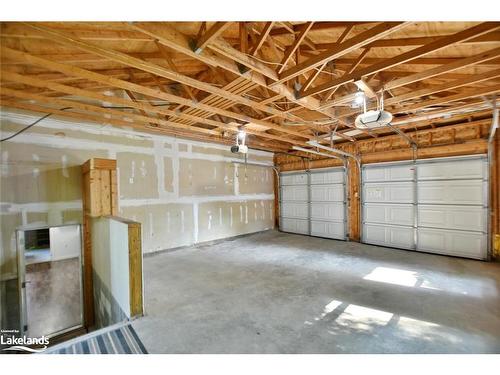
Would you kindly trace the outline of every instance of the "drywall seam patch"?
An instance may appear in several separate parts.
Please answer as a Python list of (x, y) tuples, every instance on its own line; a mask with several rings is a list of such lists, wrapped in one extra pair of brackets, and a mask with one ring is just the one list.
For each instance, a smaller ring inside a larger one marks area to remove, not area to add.
[(198, 233), (199, 229), (198, 220), (198, 208), (199, 208), (197, 203), (193, 202), (193, 238), (194, 244), (198, 243)]
[(133, 199), (120, 199), (120, 204), (126, 207), (140, 206), (144, 205), (177, 203), (181, 204), (200, 203), (204, 203), (222, 201), (241, 202), (257, 200), (274, 200), (274, 194), (269, 194), (263, 193), (261, 194), (248, 194), (236, 196), (231, 195), (227, 196), (228, 195), (200, 196), (202, 197), (194, 196), (186, 196), (177, 198)]

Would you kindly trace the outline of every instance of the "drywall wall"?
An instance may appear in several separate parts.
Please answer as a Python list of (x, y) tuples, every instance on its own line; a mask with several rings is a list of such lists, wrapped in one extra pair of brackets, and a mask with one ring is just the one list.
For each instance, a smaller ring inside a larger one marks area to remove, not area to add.
[(94, 283), (94, 300), (96, 315), (96, 321), (97, 327), (102, 327), (117, 323), (125, 319), (130, 317), (129, 261), (128, 228), (127, 224), (108, 218), (91, 218), (92, 234), (92, 266)]
[[(273, 199), (273, 153), (250, 150), (248, 161), (259, 165), (243, 165), (241, 157), (230, 153), (227, 146), (186, 140), (178, 138), (147, 134), (128, 129), (71, 122), (51, 117), (11, 140), (0, 144), (0, 171), (1, 265), (2, 279), (15, 275), (15, 229), (19, 226), (57, 225), (82, 222), (81, 182), (81, 164), (93, 157), (117, 159), (119, 190), (119, 216), (142, 223), (143, 249), (146, 253), (269, 229), (274, 226)], [(2, 139), (38, 119), (40, 115), (21, 111), (6, 110), (1, 112)]]

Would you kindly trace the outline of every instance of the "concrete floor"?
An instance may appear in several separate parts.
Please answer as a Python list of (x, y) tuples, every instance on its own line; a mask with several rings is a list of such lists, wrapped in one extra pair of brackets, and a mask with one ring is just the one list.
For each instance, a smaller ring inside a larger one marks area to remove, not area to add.
[(332, 240), (269, 231), (211, 245), (183, 249), (146, 258), (144, 263), (146, 304), (146, 316), (135, 321), (133, 325), (150, 353), (500, 353), (500, 264), (496, 264)]

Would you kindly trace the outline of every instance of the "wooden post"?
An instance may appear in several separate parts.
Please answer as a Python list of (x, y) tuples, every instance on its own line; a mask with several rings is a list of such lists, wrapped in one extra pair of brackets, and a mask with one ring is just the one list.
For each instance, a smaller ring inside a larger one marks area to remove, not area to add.
[(357, 163), (353, 158), (349, 158), (347, 163), (348, 173), (348, 197), (349, 201), (348, 208), (348, 217), (347, 217), (349, 228), (349, 240), (359, 242), (360, 240), (360, 198), (360, 171)]
[(500, 132), (497, 130), (493, 144), (493, 151), (491, 161), (491, 174), (490, 182), (491, 200), (490, 202), (492, 211), (491, 224), (491, 229), (493, 257), (498, 259), (500, 256), (500, 192), (499, 188), (500, 172)]
[(84, 303), (84, 317), (85, 325), (88, 329), (95, 324), (93, 290), (92, 263), (91, 230), (90, 218), (108, 215), (116, 215), (118, 210), (117, 199), (116, 160), (104, 159), (96, 159), (90, 159), (82, 165), (83, 183), (82, 189), (83, 217), (83, 281)]
[[(273, 177), (274, 199), (274, 210), (275, 216), (274, 220), (275, 228), (279, 230), (280, 221), (279, 216), (280, 218), (280, 206), (279, 202), (280, 196), (280, 190), (279, 177), (274, 169), (273, 170)], [(277, 165), (277, 159), (275, 154), (274, 156), (274, 160), (273, 162), (276, 167)]]
[(142, 252), (141, 229), (141, 224), (136, 222), (129, 221), (128, 224), (129, 264), (130, 312), (132, 317), (141, 315), (143, 314), (142, 271)]

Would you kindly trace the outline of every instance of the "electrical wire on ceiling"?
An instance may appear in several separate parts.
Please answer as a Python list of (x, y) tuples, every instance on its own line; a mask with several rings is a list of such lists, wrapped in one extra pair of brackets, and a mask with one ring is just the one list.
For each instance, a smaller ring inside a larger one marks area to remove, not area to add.
[[(25, 131), (34, 126), (40, 122), (54, 114), (55, 113), (48, 113), (35, 121), (29, 125), (13, 134), (5, 138), (1, 139), (0, 138), (0, 142), (8, 141), (9, 140), (24, 132)], [(66, 107), (64, 108), (58, 109), (58, 111), (62, 111), (70, 109), (72, 109), (72, 107)]]

